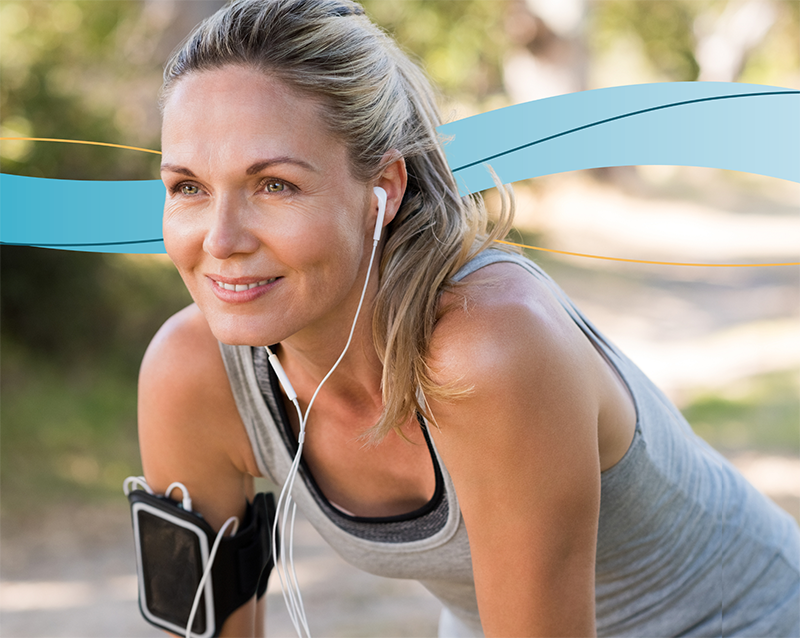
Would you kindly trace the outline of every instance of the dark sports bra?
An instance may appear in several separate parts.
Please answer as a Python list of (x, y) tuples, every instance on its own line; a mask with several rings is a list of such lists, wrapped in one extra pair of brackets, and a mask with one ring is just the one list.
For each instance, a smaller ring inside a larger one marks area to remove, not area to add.
[[(405, 514), (382, 517), (364, 517), (348, 514), (327, 499), (318, 485), (305, 461), (301, 459), (300, 474), (321, 510), (342, 530), (363, 539), (379, 542), (400, 543), (416, 541), (433, 535), (444, 526), (448, 518), (448, 504), (441, 470), (436, 458), (424, 419), (418, 414), (418, 418), (430, 454), (435, 474), (435, 490), (431, 500), (421, 507)], [(284, 403), (281, 399), (281, 391), (278, 379), (268, 362), (265, 348), (252, 347), (252, 356), (259, 389), (280, 433), (282, 441), (292, 456), (296, 454), (298, 444), (291, 425)]]

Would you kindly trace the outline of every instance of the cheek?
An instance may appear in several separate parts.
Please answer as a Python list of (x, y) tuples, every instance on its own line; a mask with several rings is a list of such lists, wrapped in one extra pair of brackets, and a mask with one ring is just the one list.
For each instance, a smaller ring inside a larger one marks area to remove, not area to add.
[(324, 212), (316, 212), (306, 218), (300, 216), (294, 224), (288, 225), (280, 229), (274, 228), (272, 234), (267, 227), (262, 233), (271, 237), (269, 243), (276, 251), (282, 248), (283, 255), (287, 262), (291, 262), (322, 265), (328, 264), (338, 269), (354, 261), (358, 262), (363, 251), (363, 229), (352, 212), (341, 208), (328, 207)]
[(188, 286), (190, 283), (186, 277), (187, 272), (197, 258), (198, 252), (202, 250), (202, 237), (198, 238), (196, 233), (184, 223), (180, 223), (174, 215), (170, 215), (168, 210), (165, 210), (162, 228), (165, 247), (167, 253)]

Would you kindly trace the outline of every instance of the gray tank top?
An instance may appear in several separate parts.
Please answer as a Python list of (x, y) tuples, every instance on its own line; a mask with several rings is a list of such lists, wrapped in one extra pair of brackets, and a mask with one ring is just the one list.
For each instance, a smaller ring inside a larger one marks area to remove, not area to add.
[[(601, 474), (601, 502), (596, 559), (596, 617), (599, 636), (800, 636), (800, 534), (794, 520), (751, 486), (726, 460), (696, 436), (673, 404), (579, 312), (563, 292), (536, 264), (520, 256), (489, 249), (480, 254), (457, 273), (456, 281), (486, 265), (499, 262), (515, 262), (547, 286), (582, 331), (614, 367), (630, 391), (637, 413), (636, 431), (629, 449), (619, 463)], [(320, 491), (307, 468), (300, 469), (303, 480), (296, 483), (293, 498), (324, 539), (348, 562), (374, 575), (418, 580), (478, 636), (482, 635), (472, 573), (469, 544), (452, 481), (433, 444), (426, 436), (437, 478), (436, 494), (426, 506), (401, 517), (369, 518), (350, 516), (332, 505)], [(296, 446), (280, 397), (280, 391), (261, 348), (220, 345), (233, 392), (261, 473), (278, 484), (284, 484)]]

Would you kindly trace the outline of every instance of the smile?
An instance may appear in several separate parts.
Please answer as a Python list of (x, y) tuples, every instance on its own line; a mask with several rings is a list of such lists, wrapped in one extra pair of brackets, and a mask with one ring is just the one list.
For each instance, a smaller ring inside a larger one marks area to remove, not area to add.
[(277, 279), (273, 277), (273, 278), (262, 280), (254, 283), (246, 284), (230, 284), (214, 280), (214, 283), (220, 288), (231, 291), (239, 292), (262, 286), (273, 282)]

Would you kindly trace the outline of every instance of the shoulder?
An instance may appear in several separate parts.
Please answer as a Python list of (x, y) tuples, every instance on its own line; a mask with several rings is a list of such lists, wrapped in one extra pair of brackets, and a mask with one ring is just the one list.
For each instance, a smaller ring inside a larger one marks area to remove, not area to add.
[(201, 355), (212, 347), (217, 348), (217, 342), (212, 333), (205, 318), (195, 304), (191, 304), (168, 319), (158, 331), (152, 340), (145, 356), (145, 363), (149, 360), (159, 360), (177, 355), (190, 356), (194, 353)]
[(550, 396), (569, 393), (574, 384), (591, 384), (592, 365), (597, 353), (545, 284), (518, 265), (510, 262), (501, 262), (484, 267), (465, 278), (457, 288), (443, 295), (440, 318), (435, 327), (430, 349), (429, 364), (436, 380), (444, 385), (461, 383), (471, 386), (477, 394), (493, 388), (509, 390), (508, 381), (522, 374), (531, 392), (537, 386), (552, 385), (548, 392)]
[(215, 395), (224, 394), (227, 378), (219, 350), (219, 345), (202, 314), (193, 303), (167, 320), (153, 338), (144, 356), (140, 371), (140, 393), (144, 391), (148, 400), (157, 402), (162, 409), (186, 409)]
[[(601, 407), (600, 356), (543, 283), (515, 264), (503, 263), (488, 266), (470, 275), (445, 303), (445, 311), (435, 331), (429, 364), (433, 382), (456, 391), (429, 399), (428, 406), (437, 427), (432, 432), (466, 509), (480, 509), (500, 493), (511, 494), (524, 485), (527, 500), (533, 493), (561, 503), (562, 510), (594, 511), (585, 503), (599, 485), (598, 419)], [(479, 479), (474, 492), (465, 486)], [(496, 474), (496, 468), (504, 468), (506, 473)]]
[(444, 391), (429, 400), (429, 408), (440, 430), (438, 434), (445, 454), (450, 454), (456, 463), (482, 463), (491, 452), (501, 464), (524, 448), (536, 457), (562, 458), (567, 465), (583, 464), (585, 470), (597, 463), (598, 420), (602, 401), (602, 361), (596, 350), (543, 283), (515, 264), (500, 263), (485, 267), (465, 278), (463, 285), (444, 297), (442, 315), (434, 330), (428, 363), (433, 383)]
[[(157, 492), (173, 481), (181, 481), (201, 497), (200, 501), (215, 501), (218, 489), (206, 483), (215, 481), (228, 496), (241, 492), (244, 476), (259, 474), (250, 444), (235, 403), (217, 341), (199, 310), (193, 304), (170, 318), (154, 337), (144, 357), (139, 376), (138, 419), (142, 462), (148, 482)], [(216, 508), (210, 503), (212, 520)]]

